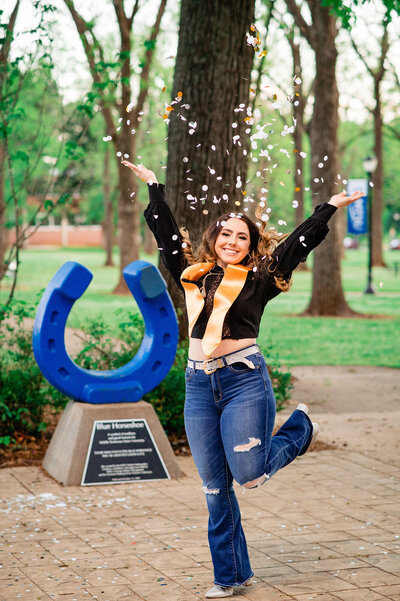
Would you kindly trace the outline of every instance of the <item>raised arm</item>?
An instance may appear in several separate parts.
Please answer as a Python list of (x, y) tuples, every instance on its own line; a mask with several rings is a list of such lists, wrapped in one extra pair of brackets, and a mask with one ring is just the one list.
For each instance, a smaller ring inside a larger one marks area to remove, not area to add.
[(155, 174), (142, 166), (137, 166), (127, 161), (123, 161), (124, 164), (135, 172), (135, 174), (148, 184), (149, 200), (149, 204), (144, 213), (145, 219), (157, 242), (159, 251), (165, 266), (182, 292), (183, 290), (180, 280), (180, 276), (182, 272), (188, 265), (182, 251), (182, 238), (174, 217), (166, 201), (164, 185), (158, 183)]
[(282, 242), (278, 245), (273, 254), (270, 269), (274, 273), (282, 275), (285, 279), (289, 279), (293, 270), (297, 267), (300, 262), (304, 262), (307, 258), (308, 254), (322, 242), (328, 233), (329, 229), (327, 224), (330, 218), (335, 212), (339, 208), (347, 206), (362, 197), (365, 193), (358, 191), (348, 197), (346, 192), (333, 196), (329, 202), (317, 206), (312, 216), (307, 219), (298, 227)]

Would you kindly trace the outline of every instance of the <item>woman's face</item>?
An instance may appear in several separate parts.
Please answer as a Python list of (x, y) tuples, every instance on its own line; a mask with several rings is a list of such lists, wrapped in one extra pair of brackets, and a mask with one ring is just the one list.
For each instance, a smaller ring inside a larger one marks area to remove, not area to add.
[(217, 257), (217, 264), (225, 269), (228, 264), (239, 264), (246, 256), (250, 249), (250, 234), (247, 224), (239, 218), (233, 217), (226, 220), (224, 225), (218, 235), (216, 239), (214, 247)]

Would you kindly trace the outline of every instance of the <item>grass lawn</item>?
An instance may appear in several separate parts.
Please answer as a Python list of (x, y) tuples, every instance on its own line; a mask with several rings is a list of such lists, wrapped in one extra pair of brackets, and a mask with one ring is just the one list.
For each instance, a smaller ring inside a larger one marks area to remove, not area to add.
[[(286, 365), (370, 365), (400, 367), (400, 252), (395, 251), (387, 252), (385, 257), (390, 269), (373, 268), (373, 281), (377, 295), (365, 295), (367, 255), (365, 249), (348, 251), (343, 262), (343, 282), (347, 300), (352, 308), (362, 313), (384, 316), (382, 318), (350, 319), (326, 318), (304, 318), (295, 316), (306, 308), (311, 291), (311, 272), (295, 272), (293, 288), (267, 305), (261, 324), (259, 343), (266, 353), (271, 346), (271, 357)], [(131, 296), (116, 296), (111, 293), (118, 280), (117, 267), (103, 267), (104, 253), (98, 249), (30, 249), (23, 251), (17, 290), (15, 298), (31, 303), (36, 303), (53, 275), (62, 264), (71, 260), (80, 262), (93, 272), (93, 280), (83, 297), (75, 304), (68, 321), (70, 327), (80, 327), (93, 317), (100, 317), (115, 330), (120, 315), (116, 314), (120, 309), (130, 311), (137, 307)], [(0, 291), (0, 302), (6, 299), (8, 283)], [(398, 263), (398, 274), (395, 274), (394, 263)], [(154, 262), (156, 257), (143, 257)], [(114, 257), (118, 263), (117, 251)]]

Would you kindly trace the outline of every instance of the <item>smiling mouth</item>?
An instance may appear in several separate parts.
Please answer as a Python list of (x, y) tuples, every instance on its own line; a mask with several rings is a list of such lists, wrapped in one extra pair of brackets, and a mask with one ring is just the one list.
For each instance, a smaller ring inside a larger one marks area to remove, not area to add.
[(228, 254), (236, 254), (240, 251), (236, 251), (231, 249), (224, 249), (226, 248), (222, 249)]

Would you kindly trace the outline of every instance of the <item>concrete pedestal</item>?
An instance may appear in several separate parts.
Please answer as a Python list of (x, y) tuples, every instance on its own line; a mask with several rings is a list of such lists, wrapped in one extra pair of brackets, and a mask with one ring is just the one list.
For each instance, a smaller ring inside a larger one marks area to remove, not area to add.
[(43, 461), (43, 466), (49, 474), (62, 484), (79, 486), (81, 482), (92, 431), (93, 423), (98, 420), (146, 419), (155, 441), (171, 477), (176, 478), (182, 475), (172, 449), (153, 407), (149, 403), (142, 401), (131, 403), (91, 404), (83, 402), (70, 401), (65, 409), (52, 438)]

